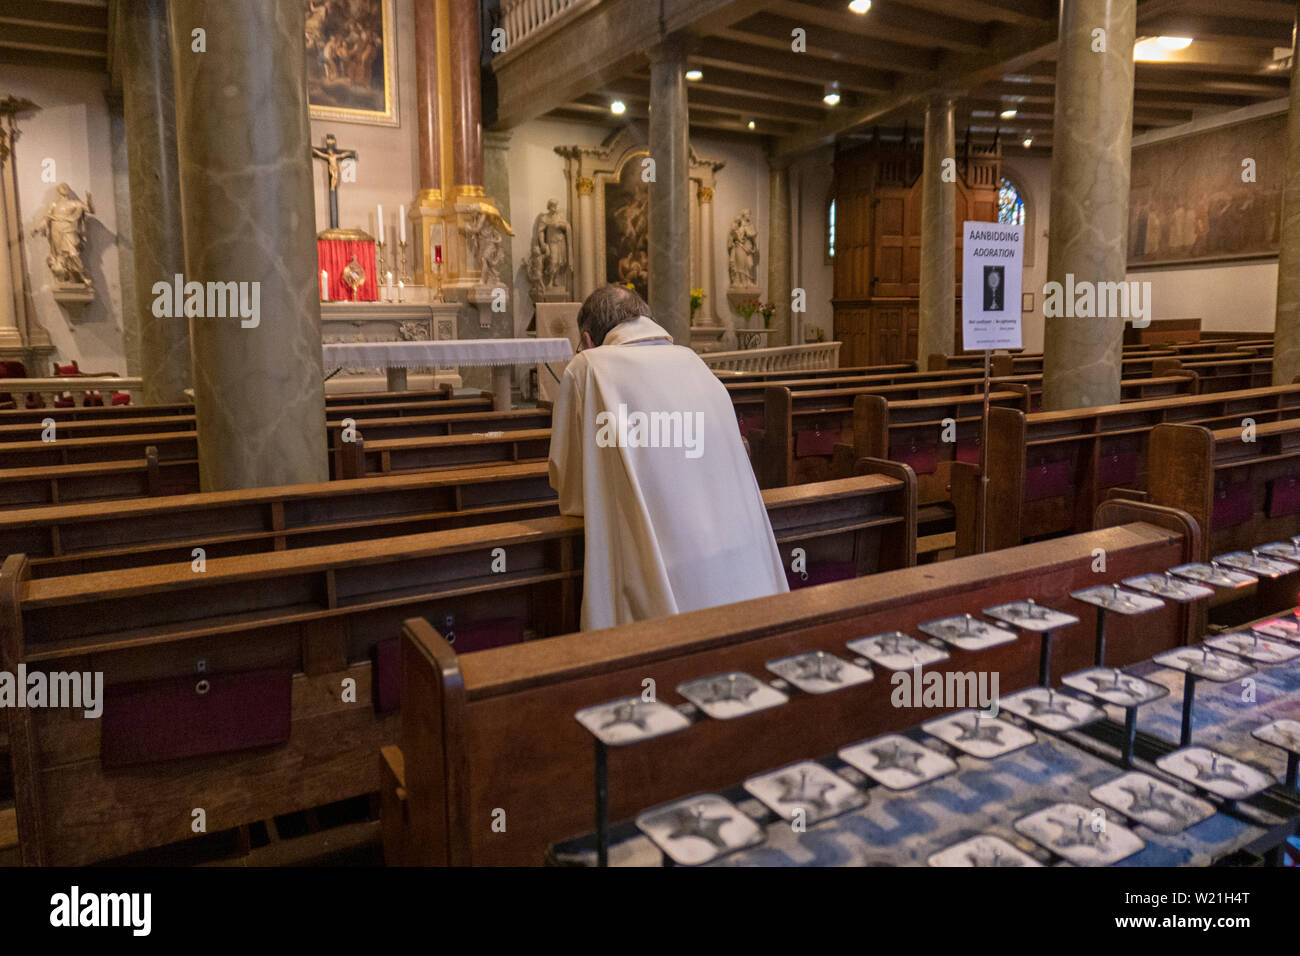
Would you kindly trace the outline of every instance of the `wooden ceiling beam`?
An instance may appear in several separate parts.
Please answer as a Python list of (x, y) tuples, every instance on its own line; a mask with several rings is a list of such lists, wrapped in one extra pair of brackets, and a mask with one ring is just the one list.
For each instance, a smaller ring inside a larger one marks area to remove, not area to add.
[[(744, 96), (758, 96), (780, 103), (790, 104), (816, 110), (822, 110), (823, 86), (790, 77), (779, 78), (724, 69), (697, 62), (693, 56), (688, 62), (689, 66), (699, 68), (704, 74), (702, 80), (689, 82), (688, 90), (707, 90), (715, 93)], [(637, 71), (630, 75), (638, 81), (649, 84), (649, 71)]]
[(801, 24), (809, 24), (849, 34), (923, 47), (938, 47), (974, 53), (983, 47), (986, 32), (984, 26), (918, 9), (909, 9), (893, 4), (878, 4), (865, 15), (857, 15), (847, 9), (847, 0), (777, 0), (769, 9), (771, 13)]
[(800, 29), (806, 30), (807, 52), (798, 56), (817, 56), (824, 59), (905, 73), (923, 73), (933, 69), (936, 63), (936, 53), (932, 44), (913, 46), (885, 41), (868, 39), (770, 14), (762, 13), (745, 19), (717, 35), (769, 48), (791, 52), (793, 30)]
[(834, 81), (840, 82), (841, 89), (873, 94), (883, 93), (894, 89), (899, 75), (887, 71), (824, 60), (809, 53), (795, 55), (786, 45), (784, 52), (744, 42), (712, 37), (703, 41), (689, 56), (690, 63), (704, 67), (715, 66), (746, 73), (804, 82), (813, 81), (822, 85)]

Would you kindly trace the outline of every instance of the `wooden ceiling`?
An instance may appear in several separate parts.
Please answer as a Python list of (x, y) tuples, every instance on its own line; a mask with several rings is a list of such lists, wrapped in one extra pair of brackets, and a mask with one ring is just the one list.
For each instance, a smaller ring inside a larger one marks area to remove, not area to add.
[[(737, 20), (717, 15), (695, 28), (688, 65), (704, 75), (687, 86), (692, 127), (770, 138), (773, 152), (788, 156), (839, 140), (855, 140), (882, 128), (895, 136), (905, 126), (920, 134), (927, 94), (938, 89), (956, 93), (957, 138), (985, 145), (998, 136), (1006, 153), (1032, 139), (1031, 154), (1051, 151), (1057, 45), (1057, 0), (875, 0), (866, 15), (851, 13), (845, 0), (749, 0)], [(1282, 0), (1141, 0), (1138, 9), (1138, 37), (1177, 36), (1195, 40), (1183, 51), (1155, 50), (1162, 60), (1135, 63), (1134, 134), (1287, 96), (1295, 3)], [(649, 68), (644, 59), (550, 112), (554, 116), (610, 122), (609, 102), (620, 98), (627, 106), (627, 118), (643, 119), (648, 115)], [(807, 52), (792, 52), (791, 37), (797, 27), (806, 31)], [(827, 107), (822, 98), (829, 83), (838, 83), (841, 102)], [(1016, 117), (1004, 120), (1000, 113), (1013, 109)]]
[(82, 69), (104, 72), (107, 64), (108, 26), (108, 0), (0, 0), (0, 65), (6, 64), (67, 69)]

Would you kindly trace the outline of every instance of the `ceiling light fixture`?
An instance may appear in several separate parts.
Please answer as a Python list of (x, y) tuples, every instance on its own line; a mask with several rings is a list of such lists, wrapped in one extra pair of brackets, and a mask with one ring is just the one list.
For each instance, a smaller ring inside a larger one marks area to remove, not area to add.
[(1157, 45), (1163, 49), (1171, 51), (1176, 51), (1185, 49), (1192, 44), (1193, 38), (1166, 36), (1157, 36), (1156, 41)]
[(698, 69), (691, 69), (686, 71), (685, 75), (685, 79), (692, 82), (697, 82), (703, 78), (703, 72)]
[(625, 103), (620, 100), (615, 100), (611, 102), (610, 107), (611, 112), (615, 115), (622, 115), (626, 113), (627, 108)]
[(1158, 36), (1142, 38), (1135, 43), (1133, 56), (1136, 61), (1152, 61), (1157, 62), (1171, 60), (1170, 54), (1184, 50), (1192, 44), (1193, 39), (1185, 37)]
[(756, 122), (752, 119), (748, 121), (747, 126), (748, 129), (752, 130), (756, 129)]
[(1033, 142), (1032, 137), (1026, 137), (1023, 141), (1023, 146), (1026, 148), (1030, 148)]
[(1017, 110), (1013, 108), (1003, 110), (999, 115), (1001, 119), (1014, 119), (1017, 115)]
[(823, 98), (824, 103), (829, 106), (835, 106), (839, 104), (841, 100), (838, 81), (834, 81), (826, 86)]
[(851, 0), (848, 6), (850, 11), (856, 14), (863, 15), (867, 13), (871, 8), (871, 0)]

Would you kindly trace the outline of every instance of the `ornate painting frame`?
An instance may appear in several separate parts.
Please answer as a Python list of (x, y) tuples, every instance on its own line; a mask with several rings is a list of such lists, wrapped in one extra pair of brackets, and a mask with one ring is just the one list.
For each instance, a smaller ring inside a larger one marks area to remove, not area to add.
[(380, 40), (382, 92), (372, 86), (358, 90), (358, 95), (382, 93), (382, 108), (372, 109), (322, 102), (321, 88), (326, 81), (322, 64), (325, 57), (326, 45), (340, 37), (322, 28), (332, 5), (341, 0), (301, 0), (305, 9), (307, 25), (304, 37), (307, 65), (307, 81), (310, 118), (389, 127), (400, 127), (395, 33), (396, 17), (395, 0), (365, 0), (370, 4), (372, 16), (377, 14), (380, 24)]

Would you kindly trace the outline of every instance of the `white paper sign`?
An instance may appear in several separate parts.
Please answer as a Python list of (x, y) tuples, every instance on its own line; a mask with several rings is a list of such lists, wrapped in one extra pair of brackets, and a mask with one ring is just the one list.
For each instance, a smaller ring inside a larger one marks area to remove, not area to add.
[(963, 322), (963, 350), (1013, 349), (1022, 347), (1021, 301), (1022, 297), (1023, 227), (996, 223), (967, 221), (963, 223)]

